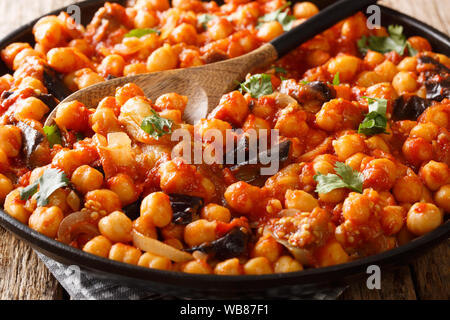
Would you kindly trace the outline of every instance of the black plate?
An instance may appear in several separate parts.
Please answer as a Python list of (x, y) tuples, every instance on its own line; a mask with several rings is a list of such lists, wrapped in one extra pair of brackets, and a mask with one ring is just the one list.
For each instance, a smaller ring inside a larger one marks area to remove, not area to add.
[[(368, 265), (378, 265), (384, 269), (403, 265), (416, 256), (428, 250), (441, 241), (448, 238), (450, 234), (450, 222), (448, 221), (437, 229), (402, 246), (386, 252), (348, 263), (324, 268), (312, 269), (293, 273), (256, 276), (236, 276), (196, 275), (163, 271), (139, 267), (102, 258), (89, 254), (49, 238), (31, 229), (0, 210), (0, 224), (19, 238), (25, 241), (38, 251), (62, 263), (70, 265), (76, 265), (103, 278), (117, 281), (124, 285), (142, 287), (150, 291), (179, 297), (200, 298), (237, 298), (260, 297), (285, 298), (294, 297), (310, 297), (314, 294), (333, 287), (347, 284), (357, 279), (367, 276), (366, 272)], [(398, 24), (403, 25), (408, 36), (417, 35), (425, 37), (432, 44), (434, 52), (440, 52), (450, 56), (450, 38), (444, 34), (410, 17), (388, 8), (382, 7), (382, 25)], [(31, 30), (36, 20), (11, 33), (0, 42), (0, 50), (13, 42), (34, 42)], [(82, 23), (87, 23), (105, 0), (90, 0), (78, 4), (82, 10)], [(2, 61), (0, 65), (1, 74), (9, 71)], [(331, 2), (323, 0), (318, 2), (323, 6)], [(54, 11), (56, 14), (65, 9)], [(126, 1), (110, 1), (122, 3)]]

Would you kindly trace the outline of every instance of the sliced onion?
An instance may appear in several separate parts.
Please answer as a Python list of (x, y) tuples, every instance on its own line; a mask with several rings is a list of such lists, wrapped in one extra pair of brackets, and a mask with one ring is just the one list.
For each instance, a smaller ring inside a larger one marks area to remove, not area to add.
[(311, 161), (317, 157), (318, 155), (325, 154), (331, 147), (333, 138), (332, 137), (328, 137), (318, 146), (314, 149), (302, 155), (298, 160), (298, 161), (303, 162), (307, 162)]
[(286, 248), (293, 255), (296, 260), (300, 262), (303, 266), (311, 266), (312, 264), (312, 258), (313, 260), (312, 254), (308, 250), (296, 247), (291, 245), (287, 240), (281, 239), (274, 233), (267, 228), (266, 227), (263, 231), (269, 233), (275, 240)]
[(300, 210), (291, 208), (289, 209), (284, 209), (278, 212), (277, 215), (279, 217), (293, 217), (298, 215), (302, 212)]
[(69, 244), (80, 234), (85, 234), (89, 235), (93, 237), (100, 235), (100, 233), (96, 225), (93, 224), (90, 213), (78, 211), (70, 214), (62, 220), (58, 230), (58, 241)]
[(184, 262), (189, 261), (195, 259), (192, 255), (186, 252), (182, 251), (163, 243), (159, 241), (145, 236), (133, 229), (133, 244), (138, 248), (144, 251), (163, 257), (165, 257), (175, 262)]

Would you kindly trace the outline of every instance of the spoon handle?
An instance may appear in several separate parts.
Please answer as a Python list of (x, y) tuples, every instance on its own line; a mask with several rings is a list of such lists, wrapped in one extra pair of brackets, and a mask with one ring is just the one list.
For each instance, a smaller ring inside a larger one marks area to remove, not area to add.
[(277, 52), (279, 57), (283, 56), (303, 43), (331, 27), (340, 21), (354, 14), (364, 8), (377, 2), (377, 0), (341, 0), (327, 7), (311, 18), (270, 42)]

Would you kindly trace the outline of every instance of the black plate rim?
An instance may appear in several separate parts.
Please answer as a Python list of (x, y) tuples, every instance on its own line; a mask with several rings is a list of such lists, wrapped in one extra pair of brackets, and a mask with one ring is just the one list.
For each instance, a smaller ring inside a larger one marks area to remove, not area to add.
[[(69, 246), (40, 234), (10, 216), (0, 209), (0, 225), (28, 243), (35, 249), (62, 263), (74, 264), (88, 270), (110, 277), (116, 277), (131, 281), (137, 284), (143, 281), (183, 287), (194, 290), (207, 291), (223, 290), (238, 291), (242, 290), (251, 291), (258, 291), (276, 287), (303, 284), (327, 283), (340, 282), (345, 278), (366, 272), (368, 265), (391, 266), (402, 265), (404, 258), (408, 260), (435, 245), (450, 236), (450, 221), (448, 221), (435, 230), (404, 245), (388, 251), (344, 264), (283, 274), (227, 276), (190, 274), (150, 269), (123, 263), (99, 257)], [(397, 19), (405, 21), (413, 27), (431, 33), (442, 44), (448, 48), (445, 53), (450, 52), (450, 37), (430, 26), (416, 19), (381, 5), (382, 13), (397, 17)], [(12, 32), (0, 40), (0, 50), (16, 38), (29, 32), (33, 26), (40, 18), (37, 18)], [(105, 0), (88, 0), (76, 4), (82, 9), (105, 1)], [(67, 6), (44, 15), (57, 14), (67, 8)], [(122, 1), (109, 1), (113, 2), (124, 2)]]

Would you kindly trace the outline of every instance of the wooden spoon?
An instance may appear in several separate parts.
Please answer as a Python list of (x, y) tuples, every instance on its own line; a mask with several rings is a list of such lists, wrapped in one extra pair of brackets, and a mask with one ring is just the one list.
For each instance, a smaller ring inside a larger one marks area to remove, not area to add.
[[(369, 5), (376, 3), (376, 0), (340, 0), (317, 14), (303, 23), (270, 42), (251, 52), (242, 56), (227, 60), (202, 66), (151, 73), (119, 78), (103, 82), (78, 91), (66, 98), (61, 103), (77, 100), (90, 108), (95, 108), (102, 99), (107, 96), (114, 96), (116, 88), (129, 83), (134, 83), (142, 88), (148, 98), (155, 99), (164, 93), (175, 92), (188, 97), (189, 101), (184, 114), (184, 120), (192, 124), (205, 117), (218, 103), (223, 94), (232, 90), (236, 87), (236, 81), (242, 81), (249, 72), (257, 68), (267, 66), (309, 39), (331, 27), (340, 21)], [(48, 116), (45, 125), (52, 125), (59, 105)]]

